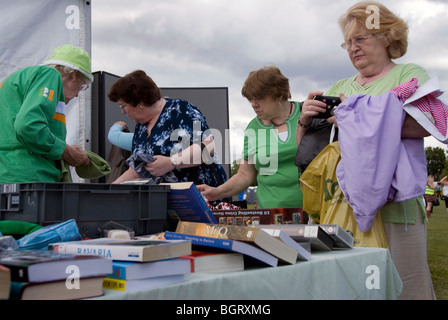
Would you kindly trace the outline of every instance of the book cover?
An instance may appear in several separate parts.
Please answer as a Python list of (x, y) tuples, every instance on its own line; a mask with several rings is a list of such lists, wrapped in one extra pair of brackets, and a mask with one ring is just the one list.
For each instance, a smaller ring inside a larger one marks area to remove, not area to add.
[(218, 223), (206, 201), (193, 182), (181, 182), (177, 183), (160, 183), (163, 185), (170, 185), (170, 191), (168, 194), (167, 207), (169, 216), (174, 220), (210, 223)]
[(126, 240), (103, 238), (98, 239), (57, 243), (49, 245), (49, 249), (61, 253), (66, 253), (80, 255), (96, 255), (108, 258), (113, 260), (142, 262), (155, 261), (176, 258), (180, 256), (191, 254), (191, 242), (187, 241), (157, 240)]
[(226, 239), (247, 242), (253, 244), (278, 258), (282, 261), (291, 264), (295, 264), (297, 260), (298, 255), (297, 251), (280, 240), (273, 237), (264, 231), (257, 227), (253, 227), (200, 223), (181, 221), (179, 221), (176, 230), (176, 232), (210, 237), (222, 239)]
[(268, 233), (272, 236), (279, 239), (285, 243), (286, 244), (293, 248), (298, 252), (298, 256), (297, 260), (306, 261), (310, 260), (311, 256), (311, 252), (307, 250), (283, 231), (278, 229), (272, 228), (265, 228), (261, 227), (262, 230)]
[(167, 231), (165, 234), (165, 239), (180, 239), (187, 240), (191, 241), (192, 245), (199, 246), (221, 250), (225, 250), (240, 253), (249, 258), (253, 259), (253, 261), (257, 261), (269, 266), (276, 267), (278, 264), (278, 258), (277, 258), (265, 251), (258, 248), (258, 247), (239, 241), (194, 235)]
[(191, 255), (180, 257), (182, 259), (189, 262), (191, 266), (191, 273), (218, 273), (227, 272), (240, 271), (244, 270), (244, 256), (239, 253), (222, 253), (205, 251), (201, 251), (193, 250)]
[(73, 272), (74, 268), (79, 272), (79, 277), (84, 277), (103, 276), (112, 272), (112, 260), (94, 256), (80, 256), (72, 254), (61, 254), (56, 252), (40, 250), (15, 250), (13, 251), (7, 251), (0, 253), (0, 264), (10, 269), (11, 275), (11, 281), (20, 282), (43, 282), (67, 279)]
[(297, 224), (304, 224), (308, 223), (308, 215), (300, 208), (267, 208), (263, 209), (227, 209), (211, 210), (219, 224), (240, 225), (248, 226), (250, 225), (257, 226), (261, 224), (286, 224), (290, 223)]
[(283, 231), (293, 239), (297, 242), (310, 242), (311, 247), (312, 251), (331, 251), (333, 248), (333, 240), (319, 225), (315, 224), (306, 225), (302, 224), (284, 224), (282, 225), (263, 225), (259, 227), (264, 228), (273, 228), (278, 229)]
[(341, 226), (333, 224), (334, 225), (320, 225), (320, 226), (334, 241), (334, 247), (339, 248), (353, 248), (354, 244), (354, 237), (341, 227)]
[(106, 275), (108, 278), (112, 278), (124, 280), (132, 280), (172, 275), (181, 274), (187, 274), (191, 273), (190, 263), (184, 259), (177, 258), (171, 259), (149, 262), (135, 262), (117, 261), (113, 261), (113, 273)]
[(83, 278), (79, 279), (79, 286), (75, 287), (67, 286), (66, 280), (55, 281), (39, 283), (17, 282), (11, 282), (10, 300), (71, 300), (96, 297), (104, 295), (103, 288), (103, 284), (104, 276), (98, 277)]
[(103, 284), (103, 289), (127, 292), (131, 292), (135, 291), (142, 290), (164, 286), (179, 283), (185, 281), (185, 275), (181, 274), (176, 275), (149, 278), (134, 280), (125, 280), (105, 277)]

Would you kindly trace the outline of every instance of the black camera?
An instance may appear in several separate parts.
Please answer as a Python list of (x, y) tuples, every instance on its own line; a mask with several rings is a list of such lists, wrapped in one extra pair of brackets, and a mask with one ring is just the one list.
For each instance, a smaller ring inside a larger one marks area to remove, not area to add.
[(317, 115), (313, 117), (315, 118), (322, 119), (326, 119), (333, 116), (333, 109), (341, 103), (341, 101), (339, 97), (325, 96), (314, 96), (313, 100), (318, 100), (323, 102), (326, 103), (326, 110), (324, 113), (320, 113)]

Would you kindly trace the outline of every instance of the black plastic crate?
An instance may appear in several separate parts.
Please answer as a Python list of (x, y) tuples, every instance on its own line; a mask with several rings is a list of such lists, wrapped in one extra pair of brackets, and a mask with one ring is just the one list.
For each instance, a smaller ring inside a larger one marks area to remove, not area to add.
[(0, 185), (0, 219), (25, 221), (43, 225), (53, 224), (72, 219), (76, 221), (80, 231), (85, 237), (96, 238), (103, 236), (102, 227), (111, 221), (122, 225), (134, 231), (135, 235), (142, 235), (155, 233), (163, 231), (168, 218), (167, 209), (167, 197), (170, 189), (168, 185), (111, 184), (72, 183), (21, 183)]

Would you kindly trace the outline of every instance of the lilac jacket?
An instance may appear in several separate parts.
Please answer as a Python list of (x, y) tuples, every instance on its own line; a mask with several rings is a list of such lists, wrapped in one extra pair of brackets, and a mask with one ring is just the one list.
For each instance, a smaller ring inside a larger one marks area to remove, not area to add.
[(369, 231), (378, 210), (388, 202), (400, 202), (423, 195), (425, 191), (427, 176), (426, 158), (423, 139), (401, 139), (401, 133), (402, 125), (406, 114), (403, 108), (403, 102), (392, 92), (387, 92), (379, 96), (355, 95), (348, 97), (334, 112), (337, 120), (339, 131), (339, 143), (341, 151), (341, 160), (337, 169), (337, 177), (341, 188), (348, 202), (352, 208), (358, 227), (361, 231)]

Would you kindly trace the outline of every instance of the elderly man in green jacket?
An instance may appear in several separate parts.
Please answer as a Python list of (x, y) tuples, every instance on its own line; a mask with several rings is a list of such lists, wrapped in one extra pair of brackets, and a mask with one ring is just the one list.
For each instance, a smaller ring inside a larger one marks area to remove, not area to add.
[(79, 92), (86, 89), (93, 80), (90, 57), (86, 51), (70, 45), (64, 45), (55, 49), (49, 60), (45, 61), (43, 65), (27, 67), (17, 71), (6, 77), (0, 85), (0, 118), (2, 122), (0, 129), (0, 183), (45, 182), (58, 182), (61, 178), (61, 160), (73, 167), (89, 165), (90, 161), (86, 153), (79, 145), (71, 146), (66, 143), (66, 130), (65, 107), (71, 99), (77, 97)]

